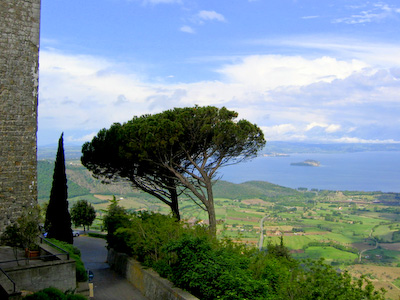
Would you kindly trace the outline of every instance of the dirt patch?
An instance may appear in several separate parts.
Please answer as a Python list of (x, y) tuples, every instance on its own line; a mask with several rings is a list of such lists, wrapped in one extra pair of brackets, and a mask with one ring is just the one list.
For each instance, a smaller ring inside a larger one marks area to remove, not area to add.
[(396, 286), (389, 282), (377, 281), (372, 281), (373, 284), (376, 290), (380, 290), (382, 288), (386, 290), (385, 298), (388, 299), (399, 299), (400, 297), (400, 291)]
[(380, 266), (372, 265), (357, 265), (359, 264), (351, 266), (347, 269), (355, 276), (358, 277), (362, 275), (372, 275), (373, 279), (377, 278), (375, 279), (386, 281), (393, 281), (398, 278), (400, 277), (399, 268), (397, 267)]
[(384, 296), (389, 299), (400, 299), (400, 289), (392, 283), (395, 280), (400, 277), (399, 268), (395, 267), (380, 266), (370, 265), (354, 265), (347, 268), (350, 274), (358, 278), (362, 275), (365, 275), (373, 284), (376, 290), (383, 288), (388, 292)]
[(258, 204), (263, 205), (268, 205), (268, 203), (260, 199), (245, 199), (247, 200), (242, 200), (241, 202), (248, 205), (254, 205)]
[(258, 223), (259, 219), (249, 218), (245, 218), (231, 217), (226, 218), (230, 220), (241, 221), (247, 221), (251, 222)]
[(381, 243), (378, 245), (387, 250), (389, 250), (400, 251), (400, 243)]
[(363, 243), (352, 243), (351, 246), (359, 250), (360, 251), (372, 249), (374, 249), (375, 246), (373, 245), (371, 245), (367, 243), (361, 242)]
[(329, 233), (331, 232), (325, 231), (319, 231), (315, 232), (307, 232), (301, 234), (303, 235), (324, 235)]

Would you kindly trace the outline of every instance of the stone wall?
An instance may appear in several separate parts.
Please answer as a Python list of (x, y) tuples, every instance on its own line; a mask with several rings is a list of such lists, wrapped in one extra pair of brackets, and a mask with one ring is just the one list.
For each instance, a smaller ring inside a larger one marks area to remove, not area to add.
[(151, 300), (156, 300), (160, 299), (167, 300), (198, 300), (200, 299), (181, 289), (174, 287), (172, 283), (166, 279), (159, 276), (160, 275), (153, 270), (148, 268), (143, 268), (140, 263), (124, 254), (116, 252), (112, 249), (109, 249), (107, 260), (111, 268), (123, 276), (143, 294), (147, 298)]
[(7, 268), (6, 272), (13, 280), (16, 284), (18, 290), (26, 290), (35, 292), (50, 287), (54, 287), (63, 291), (73, 290), (76, 289), (76, 265), (74, 260), (70, 259), (71, 260), (56, 260), (33, 265), (28, 265), (12, 268)]
[(36, 151), (37, 115), (38, 81), (38, 61), (40, 14), (40, 0), (0, 0), (0, 7), (0, 235), (5, 227), (19, 217), (23, 210), (37, 203), (37, 184)]

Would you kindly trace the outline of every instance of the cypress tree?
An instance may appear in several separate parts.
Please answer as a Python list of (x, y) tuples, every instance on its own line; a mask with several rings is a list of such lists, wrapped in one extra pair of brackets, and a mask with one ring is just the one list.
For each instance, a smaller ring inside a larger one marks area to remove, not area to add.
[(59, 140), (53, 177), (53, 181), (50, 195), (49, 204), (47, 208), (46, 214), (45, 227), (48, 233), (48, 237), (52, 238), (72, 244), (73, 240), (71, 225), (71, 218), (68, 209), (68, 204), (67, 181), (65, 169), (65, 161), (63, 145), (63, 132)]

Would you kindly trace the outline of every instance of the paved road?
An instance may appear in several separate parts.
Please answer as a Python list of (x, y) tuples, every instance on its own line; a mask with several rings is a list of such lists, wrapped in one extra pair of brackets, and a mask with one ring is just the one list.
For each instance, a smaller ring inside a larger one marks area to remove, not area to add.
[(104, 239), (95, 238), (84, 236), (74, 237), (74, 246), (80, 249), (82, 259), (87, 269), (91, 270), (94, 274), (93, 285), (94, 283), (94, 300), (149, 300), (142, 295), (139, 291), (124, 278), (110, 269), (108, 264), (106, 262), (107, 254), (106, 243)]

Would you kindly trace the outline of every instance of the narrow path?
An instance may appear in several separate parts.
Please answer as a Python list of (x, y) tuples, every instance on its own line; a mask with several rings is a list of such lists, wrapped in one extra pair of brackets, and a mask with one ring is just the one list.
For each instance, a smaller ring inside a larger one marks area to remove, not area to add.
[(124, 278), (110, 269), (106, 261), (107, 257), (106, 241), (104, 239), (81, 236), (74, 238), (74, 245), (81, 250), (81, 257), (85, 265), (85, 268), (91, 270), (94, 275), (93, 283), (94, 287), (94, 298), (90, 299), (101, 300), (149, 300), (141, 294), (139, 290), (132, 285)]
[(372, 236), (373, 230), (372, 228), (371, 231), (369, 235), (369, 238), (374, 240), (375, 241), (375, 245), (374, 247), (369, 249), (365, 249), (361, 251), (360, 250), (359, 257), (359, 263), (361, 263), (362, 258), (362, 254), (366, 251), (377, 249), (379, 245), (378, 241)]

